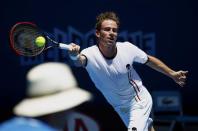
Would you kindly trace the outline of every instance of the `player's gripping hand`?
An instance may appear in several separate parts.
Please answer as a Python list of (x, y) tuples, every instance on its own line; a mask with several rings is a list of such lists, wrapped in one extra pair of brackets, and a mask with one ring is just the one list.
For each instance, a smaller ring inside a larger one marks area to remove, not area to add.
[(71, 43), (70, 46), (70, 48), (68, 52), (71, 59), (73, 60), (77, 60), (79, 58), (80, 46), (74, 43)]

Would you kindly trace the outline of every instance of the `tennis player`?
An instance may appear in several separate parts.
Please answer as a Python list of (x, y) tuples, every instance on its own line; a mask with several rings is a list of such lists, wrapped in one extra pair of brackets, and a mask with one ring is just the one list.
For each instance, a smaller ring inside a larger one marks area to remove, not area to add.
[(108, 102), (112, 105), (115, 110), (119, 115), (128, 129), (128, 131), (143, 131), (154, 130), (152, 124), (152, 120), (149, 116), (151, 111), (152, 105), (152, 99), (150, 94), (142, 83), (141, 79), (133, 67), (133, 63), (136, 62), (148, 65), (150, 67), (166, 75), (171, 78), (182, 87), (185, 85), (186, 75), (188, 71), (175, 71), (170, 68), (161, 61), (154, 57), (147, 54), (136, 46), (129, 42), (117, 42), (118, 31), (120, 23), (117, 15), (113, 12), (105, 12), (100, 14), (97, 18), (96, 27), (95, 25), (96, 30), (97, 44), (93, 46), (89, 47), (85, 49), (80, 52), (80, 48), (77, 44), (71, 43), (71, 48), (69, 52), (71, 58), (74, 62), (76, 66), (80, 66), (85, 68), (95, 85), (102, 93)]

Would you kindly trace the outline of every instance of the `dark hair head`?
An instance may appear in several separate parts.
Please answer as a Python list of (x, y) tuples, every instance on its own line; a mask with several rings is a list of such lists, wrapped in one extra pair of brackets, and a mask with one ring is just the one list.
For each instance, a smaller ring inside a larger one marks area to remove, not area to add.
[(99, 14), (96, 19), (95, 29), (98, 30), (102, 29), (101, 28), (101, 25), (104, 20), (112, 20), (116, 22), (119, 28), (120, 22), (118, 16), (117, 17), (116, 13), (112, 12), (105, 12), (100, 14)]

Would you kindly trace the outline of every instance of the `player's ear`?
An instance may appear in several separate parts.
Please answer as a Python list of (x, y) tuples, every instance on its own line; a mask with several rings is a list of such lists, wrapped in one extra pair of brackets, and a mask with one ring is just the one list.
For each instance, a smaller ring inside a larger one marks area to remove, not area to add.
[(99, 30), (96, 29), (95, 34), (97, 38), (100, 37), (100, 33)]

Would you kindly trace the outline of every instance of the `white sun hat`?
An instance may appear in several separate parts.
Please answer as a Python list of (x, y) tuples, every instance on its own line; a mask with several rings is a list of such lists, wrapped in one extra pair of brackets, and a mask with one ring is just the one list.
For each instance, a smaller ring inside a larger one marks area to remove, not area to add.
[(28, 72), (27, 77), (28, 86), (27, 87), (27, 98), (23, 100), (18, 104), (14, 107), (14, 113), (17, 115), (31, 117), (36, 117), (45, 115), (53, 113), (70, 109), (81, 104), (82, 103), (91, 99), (91, 94), (85, 90), (81, 89), (77, 86), (77, 82), (72, 73), (70, 67), (65, 64), (61, 63), (53, 62), (49, 62), (47, 63), (41, 64), (33, 68)]

